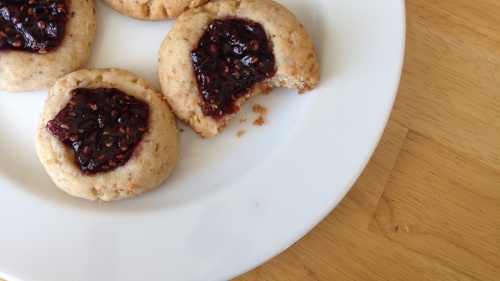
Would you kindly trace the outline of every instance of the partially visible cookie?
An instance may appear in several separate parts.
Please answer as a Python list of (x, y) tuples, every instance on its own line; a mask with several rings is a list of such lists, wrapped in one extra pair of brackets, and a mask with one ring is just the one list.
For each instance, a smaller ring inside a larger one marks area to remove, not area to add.
[(123, 15), (140, 20), (163, 20), (174, 19), (182, 13), (190, 9), (198, 7), (210, 1), (208, 0), (104, 0), (108, 5)]
[(186, 12), (177, 18), (171, 30), (162, 43), (159, 52), (158, 73), (161, 86), (161, 90), (177, 117), (187, 123), (202, 137), (212, 137), (220, 133), (237, 112), (245, 101), (260, 93), (269, 93), (273, 87), (298, 88), (299, 93), (315, 88), (319, 82), (320, 74), (318, 59), (312, 40), (307, 31), (293, 14), (283, 6), (271, 0), (221, 0)]
[(50, 177), (58, 187), (71, 195), (85, 199), (105, 201), (122, 199), (142, 194), (153, 190), (168, 177), (175, 165), (178, 153), (178, 133), (175, 117), (157, 89), (149, 82), (127, 71), (116, 69), (82, 69), (69, 74), (59, 79), (50, 90), (40, 116), (36, 137), (36, 150), (42, 163)]
[[(59, 78), (66, 74), (83, 67), (86, 63), (89, 57), (96, 30), (96, 22), (94, 13), (94, 4), (92, 0), (41, 0), (37, 1), (1, 1), (0, 6), (2, 10), (0, 21), (0, 91), (19, 92), (36, 90), (50, 87)], [(29, 23), (20, 29), (15, 28), (20, 22)], [(54, 43), (49, 40), (58, 39), (61, 34), (59, 43)]]

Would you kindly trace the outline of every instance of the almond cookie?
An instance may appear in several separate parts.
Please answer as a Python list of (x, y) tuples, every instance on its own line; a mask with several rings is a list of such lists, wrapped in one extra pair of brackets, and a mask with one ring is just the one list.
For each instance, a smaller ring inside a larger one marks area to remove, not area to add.
[(82, 69), (69, 74), (57, 80), (48, 93), (45, 104), (41, 113), (36, 136), (36, 150), (42, 163), (50, 177), (59, 188), (73, 196), (93, 200), (105, 201), (122, 199), (142, 194), (153, 190), (169, 176), (177, 160), (178, 148), (178, 133), (175, 117), (157, 89), (149, 82), (127, 71), (116, 69)]
[(182, 13), (192, 8), (198, 7), (210, 1), (208, 0), (103, 0), (113, 9), (126, 16), (140, 20), (163, 20), (174, 19)]
[(96, 30), (96, 22), (94, 12), (94, 4), (92, 0), (40, 0), (36, 1), (0, 1), (0, 7), (1, 11), (0, 16), (0, 91), (19, 92), (36, 90), (50, 87), (59, 78), (66, 74), (83, 67), (89, 58), (92, 43), (94, 39)]
[(273, 87), (297, 88), (300, 93), (315, 88), (319, 81), (320, 73), (318, 60), (313, 43), (307, 31), (293, 14), (283, 6), (271, 0), (221, 0), (183, 13), (175, 22), (171, 30), (163, 41), (159, 51), (158, 73), (162, 92), (178, 118), (186, 122), (202, 137), (212, 137), (220, 133), (237, 112), (244, 102), (259, 93), (269, 93)]

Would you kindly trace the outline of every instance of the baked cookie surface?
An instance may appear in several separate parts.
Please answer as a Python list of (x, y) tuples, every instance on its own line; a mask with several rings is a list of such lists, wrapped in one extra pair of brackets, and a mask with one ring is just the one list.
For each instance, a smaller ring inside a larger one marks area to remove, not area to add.
[[(66, 0), (66, 22), (62, 39), (57, 48), (46, 52), (33, 52), (17, 50), (4, 49), (0, 49), (0, 91), (17, 92), (32, 91), (50, 87), (56, 80), (66, 74), (83, 67), (89, 58), (91, 47), (95, 37), (96, 29), (96, 22), (94, 12), (94, 2), (91, 0)], [(37, 24), (46, 28), (50, 24), (40, 20)], [(9, 15), (6, 19), (11, 20), (13, 15)]]
[(200, 92), (198, 81), (208, 79), (195, 74), (192, 58), (192, 52), (197, 46), (207, 29), (211, 28), (216, 20), (227, 20), (240, 19), (261, 25), (272, 47), (275, 63), (275, 72), (273, 76), (255, 83), (244, 95), (238, 96), (234, 103), (234, 108), (238, 109), (245, 101), (260, 93), (268, 93), (275, 87), (296, 88), (300, 93), (315, 88), (319, 82), (320, 74), (318, 58), (312, 41), (307, 31), (293, 14), (283, 6), (271, 0), (224, 0), (216, 2), (209, 3), (201, 7), (187, 11), (177, 18), (172, 28), (162, 43), (159, 52), (158, 73), (162, 92), (177, 117), (187, 123), (202, 137), (212, 137), (218, 134), (229, 122), (235, 114), (226, 114), (216, 118), (203, 114), (202, 105), (206, 102)]
[[(175, 117), (157, 89), (147, 81), (127, 71), (116, 69), (82, 69), (69, 74), (57, 80), (48, 93), (38, 124), (35, 143), (37, 152), (41, 162), (54, 183), (61, 189), (71, 195), (85, 199), (105, 201), (122, 199), (142, 194), (153, 190), (168, 177), (175, 165), (178, 153), (178, 133)], [(147, 126), (142, 138), (134, 149), (132, 155), (124, 164), (109, 171), (90, 174), (82, 172), (75, 160), (75, 152), (72, 147), (64, 144), (51, 134), (47, 129), (47, 125), (68, 103), (72, 99), (70, 94), (73, 90), (82, 88), (89, 89), (115, 88), (149, 106)]]
[(210, 1), (208, 0), (103, 0), (112, 8), (122, 14), (129, 17), (141, 20), (166, 20), (175, 18), (185, 11), (198, 7)]

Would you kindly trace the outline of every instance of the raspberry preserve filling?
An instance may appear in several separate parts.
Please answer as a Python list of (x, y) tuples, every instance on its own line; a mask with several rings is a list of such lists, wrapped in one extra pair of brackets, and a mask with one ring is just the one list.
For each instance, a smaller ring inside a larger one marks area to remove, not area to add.
[(75, 160), (81, 171), (87, 174), (109, 171), (124, 164), (128, 161), (147, 128), (149, 109), (148, 105), (114, 88), (103, 88), (93, 89), (77, 88), (71, 92), (71, 99), (65, 107), (51, 120), (46, 124), (46, 129), (61, 142), (73, 148), (75, 152)]
[(67, 7), (65, 0), (0, 0), (0, 50), (4, 49), (19, 50), (34, 52), (45, 53), (56, 48), (61, 42), (64, 32), (67, 17), (66, 16)]
[(224, 115), (236, 113), (239, 109), (233, 102), (248, 93), (251, 87), (256, 83), (275, 75), (275, 60), (272, 47), (262, 26), (258, 23), (242, 19), (215, 19), (209, 26), (200, 40), (197, 47), (190, 53), (198, 83), (198, 87), (203, 98), (202, 110), (205, 115), (217, 119)]

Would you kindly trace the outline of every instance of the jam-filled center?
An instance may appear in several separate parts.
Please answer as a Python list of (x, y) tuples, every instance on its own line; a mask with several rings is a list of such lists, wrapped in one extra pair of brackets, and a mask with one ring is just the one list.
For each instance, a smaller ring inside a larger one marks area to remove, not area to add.
[(0, 50), (4, 49), (19, 50), (34, 52), (45, 53), (54, 49), (60, 44), (64, 33), (67, 16), (66, 17), (67, 9), (66, 0), (0, 0)]
[(205, 115), (217, 119), (224, 115), (236, 113), (239, 109), (233, 102), (248, 93), (254, 84), (275, 75), (275, 60), (272, 47), (262, 26), (258, 23), (242, 19), (217, 19), (212, 21), (200, 40), (197, 47), (190, 53), (198, 83), (198, 87), (203, 98), (202, 110)]
[(123, 165), (128, 161), (147, 128), (149, 109), (148, 105), (114, 88), (104, 88), (92, 89), (78, 88), (71, 92), (71, 98), (67, 105), (51, 120), (46, 124), (46, 129), (61, 142), (73, 148), (75, 152), (75, 160), (82, 172), (90, 174), (112, 170), (119, 166)]

